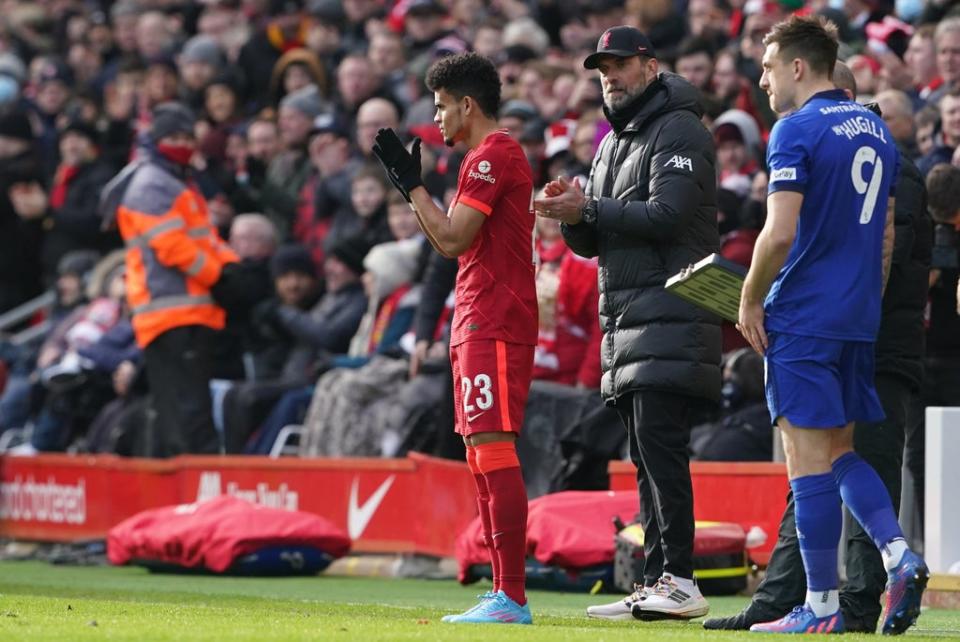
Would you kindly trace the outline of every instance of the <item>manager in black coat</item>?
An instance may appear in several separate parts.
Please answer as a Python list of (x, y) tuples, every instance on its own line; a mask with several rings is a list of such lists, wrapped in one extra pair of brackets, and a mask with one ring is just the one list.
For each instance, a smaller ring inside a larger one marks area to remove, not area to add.
[(644, 619), (699, 617), (709, 608), (692, 581), (693, 501), (687, 450), (691, 424), (704, 409), (719, 401), (721, 382), (721, 337), (719, 319), (664, 291), (667, 278), (719, 249), (716, 209), (716, 175), (713, 139), (701, 122), (698, 91), (678, 75), (660, 73), (651, 43), (642, 33), (630, 27), (615, 27), (605, 32), (584, 66), (599, 69), (604, 93), (604, 111), (614, 130), (601, 142), (584, 191), (562, 178), (548, 184), (535, 206), (539, 215), (561, 220), (564, 239), (574, 252), (585, 257), (599, 257), (600, 320), (604, 333), (601, 350), (603, 399), (616, 408), (627, 427), (631, 458), (636, 466), (645, 544), (644, 584), (648, 587), (617, 603), (587, 610), (590, 616), (623, 619), (635, 605)]

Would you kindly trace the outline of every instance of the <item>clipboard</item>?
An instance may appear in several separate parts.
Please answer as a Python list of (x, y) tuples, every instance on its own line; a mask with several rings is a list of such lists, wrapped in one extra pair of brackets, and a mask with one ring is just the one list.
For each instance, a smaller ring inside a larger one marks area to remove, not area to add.
[(664, 286), (667, 291), (701, 308), (709, 311), (733, 323), (738, 322), (740, 297), (747, 269), (741, 265), (728, 260), (715, 253), (709, 255), (692, 266), (669, 278)]

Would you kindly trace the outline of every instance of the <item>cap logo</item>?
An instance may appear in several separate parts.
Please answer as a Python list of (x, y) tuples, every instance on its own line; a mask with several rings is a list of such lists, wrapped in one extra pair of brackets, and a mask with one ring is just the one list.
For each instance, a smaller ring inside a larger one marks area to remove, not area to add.
[(601, 38), (600, 47), (601, 49), (605, 49), (609, 48), (609, 43), (612, 35), (611, 31), (606, 31)]

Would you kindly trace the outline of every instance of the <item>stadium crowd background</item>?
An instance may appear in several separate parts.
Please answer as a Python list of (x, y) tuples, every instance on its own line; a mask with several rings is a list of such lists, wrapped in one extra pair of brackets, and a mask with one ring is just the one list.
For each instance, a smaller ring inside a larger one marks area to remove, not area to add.
[[(937, 163), (960, 164), (960, 4), (949, 0), (837, 1), (764, 0), (399, 0), (211, 0), (200, 2), (156, 0), (4, 2), (0, 32), (0, 314), (51, 290), (56, 294), (49, 312), (3, 329), (0, 447), (19, 454), (67, 450), (157, 456), (150, 432), (149, 394), (124, 297), (122, 242), (116, 229), (103, 225), (102, 189), (130, 161), (157, 105), (176, 99), (197, 113), (193, 177), (222, 236), (243, 260), (242, 279), (216, 294), (230, 316), (215, 342), (214, 420), (226, 452), (268, 453), (283, 426), (303, 423), (300, 454), (396, 456), (411, 448), (455, 456), (445, 337), (455, 263), (435, 255), (419, 233), (415, 217), (370, 157), (373, 138), (381, 126), (423, 138), (425, 186), (445, 207), (454, 193), (462, 150), (446, 148), (433, 121), (433, 97), (422, 82), (429, 65), (441, 56), (473, 49), (495, 61), (504, 84), (500, 123), (523, 144), (539, 187), (551, 176), (586, 176), (598, 144), (609, 128), (602, 115), (599, 76), (581, 65), (606, 27), (632, 23), (650, 36), (663, 68), (679, 73), (701, 90), (704, 120), (716, 139), (722, 255), (746, 266), (765, 217), (764, 143), (775, 117), (757, 84), (766, 30), (793, 12), (822, 13), (838, 24), (842, 57), (856, 74), (860, 102), (877, 101), (898, 143), (927, 175)], [(585, 392), (599, 386), (596, 262), (579, 259), (566, 249), (554, 222), (538, 220), (540, 331), (535, 378)], [(957, 316), (956, 214), (960, 204), (960, 168), (939, 167), (930, 177), (930, 206), (939, 227), (927, 320), (927, 381), (919, 393), (920, 405), (950, 405), (960, 398), (960, 323)], [(770, 459), (772, 446), (762, 389), (762, 363), (731, 326), (726, 326), (724, 403), (694, 436), (694, 454), (705, 458)]]

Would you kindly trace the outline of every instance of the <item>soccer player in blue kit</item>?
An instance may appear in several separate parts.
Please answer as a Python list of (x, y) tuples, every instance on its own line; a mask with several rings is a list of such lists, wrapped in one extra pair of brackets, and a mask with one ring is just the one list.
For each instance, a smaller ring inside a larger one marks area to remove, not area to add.
[(780, 620), (751, 626), (752, 631), (779, 633), (843, 633), (844, 621), (839, 609), (837, 555), (842, 523), (841, 498), (880, 550), (888, 577), (883, 633), (900, 634), (916, 621), (929, 572), (922, 559), (907, 548), (888, 494), (875, 471), (852, 450), (854, 421), (879, 421), (884, 415), (874, 388), (874, 347), (893, 246), (894, 186), (898, 168), (898, 152), (884, 121), (834, 87), (831, 77), (838, 49), (835, 27), (818, 17), (793, 17), (774, 26), (766, 37), (760, 85), (768, 94), (773, 111), (784, 115), (772, 129), (767, 156), (769, 180), (767, 221), (757, 241), (741, 298), (738, 329), (766, 361), (766, 394), (772, 422), (781, 430), (796, 510), (797, 532), (807, 580), (807, 601)]

